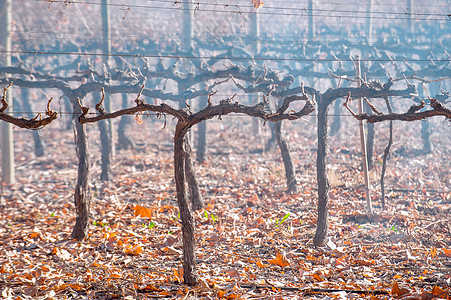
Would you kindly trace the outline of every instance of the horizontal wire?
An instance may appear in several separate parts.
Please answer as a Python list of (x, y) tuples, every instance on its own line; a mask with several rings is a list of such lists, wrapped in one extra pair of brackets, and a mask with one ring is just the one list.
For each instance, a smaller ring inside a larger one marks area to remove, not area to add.
[[(155, 2), (171, 4), (173, 6), (181, 4), (190, 4), (196, 7), (202, 6), (216, 6), (224, 8), (232, 7), (237, 8), (249, 8), (254, 9), (254, 5), (230, 4), (212, 3), (196, 1), (187, 2), (189, 1), (155, 0), (149, 0), (146, 2)], [(283, 10), (306, 11), (336, 12), (357, 13), (362, 13), (367, 14), (369, 10), (349, 10), (312, 8), (312, 9), (293, 7), (286, 7), (265, 5), (256, 10), (258, 13), (262, 10)], [(126, 4), (122, 0), (120, 4), (112, 3), (102, 3), (75, 1), (52, 0), (51, 3), (82, 4), (106, 6), (116, 6), (134, 8), (154, 8), (154, 6), (130, 4)], [(382, 11), (371, 11), (370, 14), (408, 15), (411, 16), (413, 15), (424, 16), (442, 16), (447, 17), (447, 14), (431, 13), (421, 13), (409, 11), (407, 6), (403, 5), (398, 7), (405, 8), (404, 12)], [(361, 6), (358, 4), (351, 4), (354, 6)], [(342, 3), (335, 3), (338, 5), (342, 6)], [(308, 6), (308, 1), (303, 4)], [(182, 7), (170, 7), (177, 9)], [(42, 1), (48, 2), (48, 0), (37, 0)], [(196, 8), (194, 9), (197, 11), (200, 9)], [(292, 2), (284, 2), (287, 3), (294, 3)], [(250, 3), (247, 0), (246, 3)]]
[[(368, 16), (358, 16), (336, 15), (305, 13), (281, 13), (259, 12), (259, 15), (265, 15), (274, 16), (278, 15), (283, 16), (297, 16), (304, 17), (311, 16), (315, 17), (338, 18), (347, 18), (349, 17), (359, 19), (365, 19), (369, 18), (373, 19), (390, 20), (404, 20), (427, 21), (444, 21), (451, 20), (451, 14), (443, 15), (442, 14), (443, 18), (432, 18), (404, 17), (397, 17), (389, 18), (391, 17)], [(227, 10), (212, 9), (190, 8), (188, 9), (180, 7), (163, 7), (143, 5), (128, 5), (112, 3), (109, 3), (108, 6), (121, 7), (125, 7), (136, 8), (168, 10), (177, 11), (192, 11), (197, 13), (202, 12), (210, 12), (225, 13), (232, 13), (240, 15), (247, 14), (253, 14), (254, 12), (239, 11)], [(93, 5), (102, 6), (106, 4), (92, 2), (74, 1), (56, 0), (52, 0), (52, 3), (69, 3), (78, 4)], [(46, 0), (37, 0), (43, 2), (49, 2)]]
[[(451, 42), (439, 42), (435, 41), (435, 43), (421, 42), (417, 42), (413, 41), (409, 43), (402, 43), (394, 45), (387, 44), (382, 41), (367, 42), (363, 37), (360, 41), (353, 41), (333, 40), (325, 41), (319, 36), (315, 38), (322, 40), (320, 46), (335, 46), (339, 43), (341, 45), (347, 45), (358, 46), (364, 44), (364, 46), (371, 45), (369, 46), (392, 47), (407, 47), (418, 46), (441, 47), (451, 45)], [(304, 39), (280, 41), (270, 39), (254, 38), (250, 37), (242, 40), (238, 39), (224, 40), (225, 46), (238, 46), (243, 43), (250, 44), (260, 44), (267, 45), (265, 44), (278, 45), (289, 45), (304, 44), (310, 41), (304, 40)], [(27, 37), (16, 35), (16, 37), (21, 39), (21, 41), (37, 41), (48, 40), (53, 41), (57, 40), (62, 41), (74, 41), (74, 38), (70, 38), (46, 36), (41, 38), (31, 37)], [(113, 41), (133, 41), (134, 38), (126, 39), (120, 38), (111, 38), (106, 40)], [(94, 36), (88, 39), (84, 38), (83, 41), (99, 41), (99, 37), (95, 38)], [(218, 40), (213, 37), (209, 39), (202, 39), (201, 42), (216, 41)], [(144, 40), (147, 39), (147, 36), (135, 36), (135, 38)], [(183, 39), (181, 36), (179, 39), (174, 39), (174, 41), (179, 41)], [(226, 44), (231, 43), (233, 44)]]
[[(85, 40), (98, 41), (98, 38), (94, 38), (86, 39), (84, 34), (69, 33), (49, 32), (34, 32), (13, 30), (12, 33), (22, 33), (32, 35), (44, 36), (40, 38), (35, 37), (29, 38), (17, 35), (16, 36), (22, 40), (33, 41), (42, 41), (43, 39), (56, 40), (73, 41), (73, 37), (79, 37)], [(308, 42), (308, 39), (275, 40), (270, 37), (259, 37), (244, 36), (240, 37), (230, 37), (232, 38), (225, 37), (225, 43), (230, 42), (244, 42), (248, 44), (267, 43), (279, 45), (285, 45)], [(451, 42), (432, 43), (432, 38), (431, 43), (425, 42), (417, 42), (413, 41), (409, 43), (395, 45), (398, 47), (415, 46), (442, 46), (451, 45)], [(118, 36), (118, 38), (108, 38), (109, 41), (125, 40), (144, 39), (148, 39), (148, 36), (144, 35), (128, 35), (124, 40), (123, 36)], [(343, 40), (338, 38), (332, 40), (331, 38), (328, 42), (324, 42), (324, 36), (316, 36), (322, 40), (321, 45), (332, 45)], [(180, 33), (174, 33), (173, 35), (159, 36), (152, 36), (152, 38), (173, 38), (173, 37), (181, 39)], [(373, 41), (368, 41), (373, 46), (379, 45), (384, 46), (383, 42), (374, 38)], [(212, 36), (201, 37), (197, 36), (202, 40), (211, 40), (215, 41), (219, 38)], [(345, 41), (350, 45), (361, 45), (362, 41)], [(57, 37), (60, 35), (68, 36), (70, 37)], [(54, 38), (49, 34), (58, 35)], [(361, 40), (365, 37), (356, 37), (356, 39), (360, 38)]]
[[(282, 10), (305, 11), (335, 12), (352, 13), (360, 13), (367, 14), (369, 11), (355, 10), (325, 9), (315, 8), (309, 9), (305, 8), (289, 7), (285, 7), (264, 5), (257, 10), (257, 13), (263, 10)], [(244, 8), (254, 8), (254, 5), (243, 5), (227, 4), (211, 3), (196, 1), (189, 2), (185, 1), (158, 0), (157, 0), (148, 0), (148, 2), (155, 2), (175, 4), (183, 4), (190, 3), (194, 6), (198, 6), (202, 5), (209, 6), (229, 7)], [(447, 17), (447, 14), (430, 13), (428, 14), (424, 13), (410, 12), (404, 11), (406, 12), (380, 11), (371, 11), (370, 14), (378, 14), (399, 15), (403, 15), (434, 16), (438, 16)], [(125, 6), (130, 6), (126, 4), (122, 4)], [(134, 5), (130, 5), (131, 8)], [(305, 4), (308, 5), (308, 3)]]
[[(281, 41), (261, 40), (260, 39), (255, 41), (243, 41), (242, 43), (238, 42), (228, 41), (232, 44), (226, 44), (225, 47), (243, 47), (247, 45), (251, 45), (260, 44), (263, 48), (271, 45), (276, 45), (287, 46), (292, 45), (294, 46), (305, 43), (301, 40), (297, 41), (289, 41), (285, 42)], [(451, 42), (449, 43), (436, 43), (432, 44), (426, 43), (416, 43), (412, 42), (414, 43), (396, 45), (396, 47), (421, 47), (420, 51), (426, 52), (438, 48), (443, 48), (441, 47), (451, 46)], [(384, 46), (389, 48), (394, 46), (382, 43), (374, 43), (363, 41), (359, 43), (358, 42), (346, 43), (339, 43), (342, 45), (358, 46), (364, 44), (362, 46), (377, 47), (381, 50), (387, 49)], [(23, 42), (28, 41), (33, 44), (33, 42), (38, 41), (59, 41), (63, 42), (72, 41), (74, 40), (70, 38), (57, 38), (47, 37), (38, 39), (30, 38), (19, 37)], [(321, 47), (322, 46), (330, 47), (335, 46), (341, 41), (336, 41), (338, 42), (321, 43)], [(98, 39), (93, 38), (91, 39), (84, 39), (84, 41), (98, 41)], [(138, 49), (146, 50), (146, 46), (139, 46)], [(270, 48), (271, 52), (277, 50), (277, 48)], [(131, 40), (125, 39), (119, 40), (126, 42)], [(228, 49), (224, 48), (225, 49), (217, 49), (220, 51), (225, 51)], [(116, 39), (107, 39), (113, 41), (119, 41)], [(286, 54), (293, 54), (293, 52), (286, 52)], [(158, 50), (150, 48), (149, 51)], [(241, 44), (246, 42), (246, 45)]]
[[(243, 40), (263, 40), (274, 41), (281, 40), (285, 41), (291, 38), (288, 42), (301, 40), (305, 42), (309, 40), (304, 37), (305, 31), (288, 33), (264, 31), (257, 36), (253, 36), (249, 34), (243, 35), (226, 35), (218, 37), (217, 35), (208, 35), (204, 33), (195, 36), (195, 38), (204, 39), (210, 39), (214, 40), (223, 39), (227, 41), (234, 40), (238, 41)], [(60, 35), (74, 37), (85, 37), (86, 33), (51, 31), (34, 31), (25, 29), (21, 30), (14, 29), (9, 32), (14, 33), (19, 33), (33, 35), (39, 34), (40, 35)], [(160, 38), (167, 38), (180, 37), (182, 32), (175, 30), (175, 31), (157, 35), (152, 32), (151, 37), (147, 34), (133, 34), (129, 31), (124, 33), (127, 34), (127, 39), (139, 37), (140, 38), (146, 38), (151, 41)], [(317, 33), (317, 35), (323, 39), (336, 41), (337, 39), (350, 38), (359, 39), (367, 36), (356, 36), (357, 32), (354, 34)], [(376, 38), (391, 37), (385, 32), (379, 32), (374, 28), (372, 33), (373, 39), (369, 42), (378, 42)], [(417, 40), (421, 40), (431, 33), (426, 32), (421, 34)], [(441, 37), (434, 36), (429, 39), (434, 40)], [(444, 31), (443, 39), (447, 38)], [(438, 28), (431, 28), (431, 30), (438, 30)], [(117, 37), (124, 38), (121, 34)], [(429, 42), (426, 41), (421, 43), (427, 44)], [(38, 26), (33, 26), (33, 28), (40, 27)], [(5, 36), (5, 34), (0, 34), (1, 36)], [(356, 44), (361, 41), (355, 41)]]
[[(352, 3), (349, 1), (344, 2), (321, 2), (321, 5), (333, 5), (348, 6), (352, 6), (361, 5), (360, 1), (356, 3), (356, 2)], [(431, 7), (432, 5), (435, 7), (450, 7), (451, 5), (450, 3), (442, 5), (429, 3), (427, 4), (423, 4), (413, 3), (409, 6), (414, 7)], [(292, 3), (302, 5), (302, 4), (307, 5), (309, 4), (309, 1), (289, 1), (291, 0), (275, 1), (271, 1), (273, 2)], [(187, 1), (179, 0), (146, 0), (149, 2), (161, 2), (176, 3), (174, 2), (180, 3), (184, 3)], [(408, 8), (408, 5), (404, 4), (397, 5), (398, 1), (393, 1), (396, 2), (390, 5), (394, 7), (399, 7)], [(386, 8), (387, 4), (376, 2), (378, 3), (372, 3), (372, 6), (385, 6)], [(242, 0), (241, 2), (249, 3), (249, 0)], [(199, 1), (192, 0), (193, 3), (199, 3)], [(240, 2), (239, 0), (235, 0), (236, 2)], [(262, 8), (268, 5), (265, 4)], [(234, 3), (229, 5), (235, 5)], [(252, 7), (254, 6), (249, 6)]]
[[(0, 53), (20, 54), (41, 55), (56, 55), (79, 56), (92, 56), (115, 57), (122, 57), (137, 58), (141, 57), (146, 58), (152, 58), (193, 59), (209, 59), (224, 60), (259, 61), (289, 61), (312, 62), (320, 63), (337, 62), (353, 62), (354, 60), (350, 58), (344, 59), (332, 58), (328, 59), (298, 58), (288, 58), (266, 57), (245, 58), (239, 57), (226, 57), (204, 56), (172, 55), (159, 55), (143, 54), (137, 53), (137, 54), (91, 53), (86, 52), (82, 53), (72, 52), (58, 52), (36, 51), (30, 51), (14, 50), (8, 51), (4, 50), (0, 50)], [(450, 62), (450, 59), (414, 59), (410, 58), (396, 59), (397, 58), (389, 59), (371, 59), (361, 58), (360, 62)]]

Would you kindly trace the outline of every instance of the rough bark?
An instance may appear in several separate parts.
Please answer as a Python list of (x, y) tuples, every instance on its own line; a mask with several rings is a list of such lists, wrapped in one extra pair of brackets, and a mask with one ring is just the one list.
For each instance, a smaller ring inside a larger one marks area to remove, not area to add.
[(298, 193), (298, 187), (297, 182), (295, 176), (295, 169), (289, 150), (288, 145), (281, 133), (282, 124), (283, 120), (275, 123), (274, 129), (277, 142), (281, 152), (285, 169), (287, 185), (287, 193)]
[(317, 173), (318, 195), (317, 213), (318, 211), (317, 226), (315, 236), (313, 242), (315, 246), (323, 246), (328, 230), (329, 221), (328, 220), (329, 198), (329, 184), (327, 175), (326, 162), (327, 140), (327, 117), (328, 101), (321, 95), (318, 100), (318, 120), (317, 133), (318, 139), (317, 162)]
[(192, 285), (197, 284), (197, 277), (194, 272), (196, 265), (194, 247), (195, 243), (194, 228), (194, 220), (187, 199), (185, 185), (185, 163), (186, 153), (185, 146), (186, 144), (185, 139), (186, 129), (180, 120), (176, 126), (176, 130), (174, 138), (174, 168), (176, 185), (178, 208), (179, 206), (182, 229), (183, 251), (183, 269), (184, 273), (183, 275), (185, 284)]
[(87, 237), (89, 227), (90, 209), (91, 197), (89, 185), (90, 175), (89, 153), (88, 142), (85, 125), (80, 123), (77, 118), (81, 113), (81, 109), (78, 103), (77, 99), (72, 98), (71, 101), (73, 105), (75, 117), (76, 148), (79, 162), (78, 167), (78, 172), (77, 183), (75, 188), (74, 199), (76, 210), (76, 221), (72, 233), (72, 238), (80, 241)]
[[(191, 204), (192, 206), (192, 210), (199, 210), (203, 208), (203, 201), (194, 169), (192, 159), (191, 160), (192, 154), (191, 147), (189, 142), (185, 138), (185, 174), (189, 192)], [(205, 123), (204, 121), (200, 124)]]
[[(192, 154), (191, 147), (193, 135), (189, 130), (192, 126), (187, 129), (186, 135), (188, 136), (184, 137), (185, 159), (185, 177), (188, 184), (189, 193), (190, 201), (194, 210), (201, 209), (203, 206), (203, 202), (194, 170), (192, 159)], [(187, 101), (187, 99), (179, 100), (179, 108), (186, 108), (191, 109)], [(181, 93), (188, 88), (184, 85), (179, 83), (179, 93)]]

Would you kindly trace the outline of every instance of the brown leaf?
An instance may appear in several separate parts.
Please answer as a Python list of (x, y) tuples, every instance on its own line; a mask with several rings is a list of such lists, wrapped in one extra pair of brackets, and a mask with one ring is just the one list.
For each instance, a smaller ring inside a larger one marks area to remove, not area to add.
[(435, 258), (437, 255), (437, 249), (436, 247), (432, 247), (430, 251), (430, 254), (432, 258)]
[(38, 288), (34, 286), (30, 286), (24, 289), (24, 293), (25, 295), (33, 297), (34, 296), (38, 293)]
[(223, 271), (224, 273), (228, 274), (231, 278), (235, 277), (239, 277), (239, 271), (238, 273), (237, 269), (233, 268), (229, 268), (231, 269), (227, 269)]
[(161, 250), (166, 253), (173, 255), (181, 255), (182, 253), (182, 251), (174, 248), (175, 247), (169, 246), (162, 248)]
[(132, 255), (137, 255), (141, 254), (143, 250), (141, 246), (137, 245), (126, 245), (125, 247), (124, 245), (124, 250), (125, 254)]
[(182, 282), (183, 282), (183, 278), (184, 274), (183, 267), (179, 267), (178, 269), (174, 269), (174, 275), (177, 281)]
[(147, 208), (142, 206), (136, 205), (134, 208), (134, 215), (135, 217), (139, 216), (140, 217), (144, 217), (151, 218), (151, 210)]
[(116, 272), (112, 273), (111, 273), (109, 277), (110, 278), (119, 279), (117, 278), (122, 278), (122, 275)]
[(52, 254), (57, 256), (58, 257), (63, 260), (69, 260), (73, 257), (72, 256), (67, 250), (63, 249), (59, 249), (56, 247), (54, 247), (52, 253)]
[(431, 294), (437, 297), (444, 298), (447, 296), (447, 292), (445, 291), (441, 288), (437, 286), (433, 286), (435, 287), (433, 288)]
[(258, 267), (263, 268), (269, 265), (270, 264), (264, 264), (260, 261), (262, 260), (257, 260), (256, 262), (257, 266), (260, 266)]
[(264, 4), (264, 2), (260, 0), (252, 0), (252, 3), (255, 9), (257, 9), (263, 6)]
[(278, 253), (277, 255), (276, 253), (276, 258), (268, 261), (270, 264), (277, 265), (281, 267), (285, 267), (290, 265), (290, 263), (288, 259), (284, 256)]
[(138, 125), (142, 125), (143, 124), (143, 120), (141, 114), (139, 114), (139, 113), (135, 115), (135, 119)]
[(410, 291), (407, 287), (401, 286), (400, 288), (398, 284), (395, 280), (391, 291), (391, 295), (395, 296), (401, 296), (410, 293)]

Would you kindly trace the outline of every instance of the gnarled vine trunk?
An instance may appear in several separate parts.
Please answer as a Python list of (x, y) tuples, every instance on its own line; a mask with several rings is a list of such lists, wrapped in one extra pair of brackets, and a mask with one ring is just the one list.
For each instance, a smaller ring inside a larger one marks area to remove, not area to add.
[(78, 174), (77, 183), (75, 188), (74, 199), (76, 210), (76, 221), (72, 233), (72, 238), (80, 241), (87, 237), (89, 226), (91, 196), (89, 187), (90, 173), (88, 138), (87, 138), (85, 125), (81, 124), (77, 119), (80, 114), (81, 116), (81, 109), (75, 96), (70, 98), (74, 110), (76, 141), (76, 148), (79, 162), (78, 167)]
[(186, 151), (185, 147), (187, 144), (185, 140), (187, 129), (183, 122), (179, 121), (176, 127), (176, 131), (174, 137), (174, 168), (176, 185), (177, 199), (180, 214), (182, 229), (183, 251), (183, 269), (184, 273), (183, 275), (185, 284), (192, 285), (197, 284), (197, 276), (193, 273), (196, 265), (194, 247), (195, 243), (194, 228), (194, 221), (189, 204), (187, 199), (185, 185), (185, 167)]
[[(185, 157), (184, 160), (184, 164), (185, 178), (188, 184), (190, 201), (193, 209), (201, 209), (203, 206), (203, 202), (198, 183), (194, 170), (193, 166), (192, 157), (191, 159), (192, 154), (191, 147), (193, 135), (188, 131), (192, 128), (189, 126), (184, 134), (185, 143), (184, 148)], [(187, 107), (187, 104), (189, 110), (190, 108), (187, 102), (182, 100), (178, 103), (180, 108)], [(187, 86), (180, 84), (178, 88), (180, 93), (187, 90)]]
[[(192, 207), (193, 210), (198, 210), (203, 208), (203, 201), (194, 169), (192, 159), (191, 160), (192, 154), (191, 147), (189, 142), (185, 138), (185, 173)], [(201, 122), (204, 123), (206, 122)]]
[(295, 176), (295, 169), (288, 147), (287, 143), (281, 133), (282, 121), (278, 121), (274, 125), (275, 134), (278, 145), (280, 149), (285, 169), (287, 185), (287, 192), (292, 193), (298, 193), (298, 187), (297, 182)]

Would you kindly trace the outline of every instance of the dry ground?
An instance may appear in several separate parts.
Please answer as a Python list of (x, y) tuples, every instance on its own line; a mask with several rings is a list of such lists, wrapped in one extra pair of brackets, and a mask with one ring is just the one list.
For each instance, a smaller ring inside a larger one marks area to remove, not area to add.
[[(316, 248), (312, 244), (316, 220), (315, 124), (311, 117), (284, 126), (297, 170), (300, 192), (296, 195), (285, 195), (284, 169), (278, 149), (262, 151), (269, 136), (267, 125), (260, 136), (252, 133), (252, 124), (248, 118), (226, 117), (221, 121), (209, 121), (209, 161), (195, 166), (205, 201), (205, 210), (195, 212), (197, 241), (197, 268), (200, 280), (199, 286), (189, 287), (180, 284), (181, 250), (181, 236), (173, 175), (171, 134), (173, 123), (162, 131), (163, 123), (149, 118), (142, 126), (134, 125), (127, 131), (137, 144), (137, 149), (118, 152), (114, 160), (112, 182), (98, 181), (100, 170), (99, 138), (96, 125), (89, 127), (92, 154), (92, 224), (88, 240), (80, 244), (69, 239), (75, 216), (72, 200), (77, 168), (72, 132), (58, 129), (62, 123), (43, 129), (42, 135), (48, 145), (46, 155), (38, 159), (33, 156), (32, 138), (29, 132), (15, 129), (16, 143), (17, 183), (11, 186), (4, 185), (0, 224), (0, 293), (4, 299), (154, 299), (158, 298), (179, 299), (312, 299), (391, 298), (388, 294), (376, 295), (375, 290), (410, 299), (449, 298), (451, 279), (451, 237), (450, 230), (451, 192), (451, 132), (449, 124), (434, 118), (432, 138), (435, 148), (433, 154), (421, 155), (420, 123), (395, 123), (395, 140), (386, 178), (388, 208), (381, 208), (378, 179), (380, 175), (382, 152), (387, 140), (387, 124), (377, 125), (376, 161), (371, 177), (376, 217), (369, 223), (365, 218), (356, 123), (347, 119), (340, 134), (329, 139), (330, 221), (328, 241), (325, 247)], [(151, 218), (135, 217), (135, 209), (139, 206), (150, 208)], [(368, 291), (362, 294), (350, 291)]]

